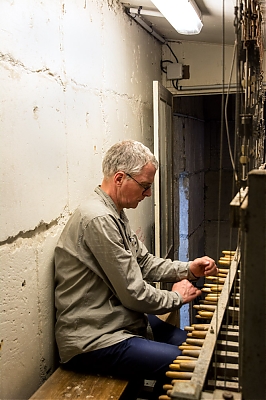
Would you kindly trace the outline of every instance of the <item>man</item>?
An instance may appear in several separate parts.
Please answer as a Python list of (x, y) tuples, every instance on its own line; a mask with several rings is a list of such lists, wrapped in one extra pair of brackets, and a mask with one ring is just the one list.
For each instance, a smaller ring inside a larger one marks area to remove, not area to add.
[[(185, 332), (162, 321), (155, 316), (178, 309), (184, 304), (196, 298), (201, 292), (189, 282), (203, 276), (217, 274), (217, 268), (214, 261), (206, 256), (190, 262), (173, 261), (154, 257), (132, 231), (125, 213), (124, 208), (136, 208), (140, 202), (151, 195), (151, 188), (158, 165), (154, 156), (147, 147), (137, 141), (127, 140), (113, 145), (107, 152), (103, 161), (103, 178), (102, 185), (96, 188), (94, 194), (74, 212), (63, 231), (55, 251), (55, 300), (57, 312), (56, 336), (61, 362), (73, 368), (81, 367), (95, 373), (115, 375), (129, 379), (149, 379), (163, 381), (168, 366), (181, 353), (178, 347), (186, 338)], [(171, 291), (157, 289), (148, 282), (174, 282)], [(153, 341), (149, 337), (149, 332), (153, 334)]]

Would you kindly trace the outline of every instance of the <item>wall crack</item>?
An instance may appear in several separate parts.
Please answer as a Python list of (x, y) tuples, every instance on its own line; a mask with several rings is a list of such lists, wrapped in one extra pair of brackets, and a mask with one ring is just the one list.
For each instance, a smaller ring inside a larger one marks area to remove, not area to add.
[(65, 85), (63, 82), (62, 78), (58, 75), (52, 72), (49, 68), (45, 67), (39, 69), (33, 70), (30, 69), (25, 66), (21, 61), (14, 59), (11, 55), (7, 54), (4, 54), (0, 52), (0, 61), (14, 67), (19, 67), (28, 73), (34, 73), (46, 75), (46, 76), (54, 78), (54, 79), (65, 91)]

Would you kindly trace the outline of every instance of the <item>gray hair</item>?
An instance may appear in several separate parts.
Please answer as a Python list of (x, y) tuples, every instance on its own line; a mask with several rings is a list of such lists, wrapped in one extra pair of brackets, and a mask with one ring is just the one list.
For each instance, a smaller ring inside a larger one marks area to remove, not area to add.
[(136, 174), (140, 173), (143, 167), (149, 163), (150, 163), (154, 166), (157, 171), (158, 167), (158, 162), (155, 157), (149, 149), (141, 143), (137, 141), (131, 140), (127, 140), (116, 143), (112, 146), (106, 153), (102, 163), (102, 170), (105, 178), (113, 176), (116, 172), (121, 171), (130, 174)]

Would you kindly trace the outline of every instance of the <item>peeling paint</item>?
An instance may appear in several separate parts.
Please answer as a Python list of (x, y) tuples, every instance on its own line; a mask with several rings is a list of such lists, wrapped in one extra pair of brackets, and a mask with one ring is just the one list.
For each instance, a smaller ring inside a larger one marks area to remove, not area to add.
[[(63, 227), (70, 216), (71, 212), (67, 211), (54, 220), (48, 223), (41, 221), (38, 226), (31, 230), (25, 231), (20, 231), (17, 235), (10, 237), (5, 240), (0, 242), (0, 246), (8, 245), (12, 244), (20, 239), (32, 239), (38, 236), (39, 235), (44, 234), (50, 230), (54, 227), (58, 226), (62, 226)], [(68, 208), (67, 206), (65, 210)]]
[(19, 239), (31, 239), (42, 233), (47, 231), (54, 226), (58, 225), (58, 221), (56, 218), (56, 220), (49, 223), (44, 223), (46, 222), (41, 221), (39, 225), (35, 228), (26, 232), (21, 231), (16, 235), (12, 237), (7, 238), (5, 241), (0, 242), (0, 246), (3, 246), (7, 244), (11, 244), (18, 240)]

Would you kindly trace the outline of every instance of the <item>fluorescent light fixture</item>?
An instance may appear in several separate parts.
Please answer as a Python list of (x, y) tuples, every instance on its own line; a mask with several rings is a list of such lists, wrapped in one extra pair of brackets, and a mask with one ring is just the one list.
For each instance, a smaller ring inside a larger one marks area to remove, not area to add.
[(152, 0), (152, 2), (156, 7), (170, 23), (178, 33), (188, 35), (199, 34), (201, 30), (203, 25), (201, 19), (201, 13), (194, 0)]

